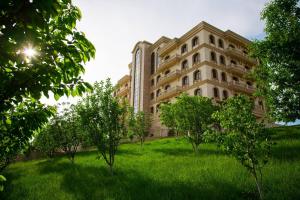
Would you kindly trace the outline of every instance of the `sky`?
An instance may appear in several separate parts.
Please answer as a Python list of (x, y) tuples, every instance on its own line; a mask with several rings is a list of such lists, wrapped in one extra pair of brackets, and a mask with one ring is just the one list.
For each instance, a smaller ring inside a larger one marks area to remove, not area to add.
[[(96, 49), (96, 58), (85, 65), (86, 72), (83, 76), (85, 81), (92, 83), (109, 78), (115, 83), (124, 75), (129, 73), (128, 69), (128, 65), (131, 61), (131, 52), (135, 44), (139, 41), (145, 40), (153, 43), (163, 35), (172, 38), (181, 36), (202, 21), (205, 21), (218, 28), (225, 31), (229, 29), (249, 39), (260, 39), (264, 37), (264, 23), (260, 19), (260, 13), (267, 1), (265, 0), (160, 0), (73, 0), (74, 4), (79, 7), (82, 13), (82, 18), (77, 25), (77, 29), (84, 32), (86, 36), (94, 45)], [(53, 105), (58, 103), (53, 98), (47, 99), (43, 98), (43, 102)], [(75, 102), (77, 98), (73, 99), (61, 98), (58, 102), (68, 101)]]

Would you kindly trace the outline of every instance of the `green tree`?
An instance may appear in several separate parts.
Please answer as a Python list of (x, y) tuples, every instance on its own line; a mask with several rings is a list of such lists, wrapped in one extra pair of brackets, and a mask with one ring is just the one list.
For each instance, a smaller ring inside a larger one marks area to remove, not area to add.
[(289, 121), (293, 121), (300, 118), (300, 15), (299, 0), (271, 0), (266, 6), (262, 12), (261, 17), (266, 23), (265, 31), (266, 35), (265, 39), (259, 41), (255, 41), (250, 47), (250, 51), (253, 57), (257, 58), (259, 60), (259, 64), (256, 68), (254, 75), (258, 85), (258, 93), (264, 97), (269, 108), (270, 116), (276, 120)]
[(6, 178), (4, 176), (0, 175), (0, 191), (1, 193), (4, 189), (4, 185), (3, 187), (2, 182), (5, 182), (6, 180)]
[(248, 97), (240, 95), (240, 96), (230, 98), (223, 104), (221, 109), (213, 114), (213, 118), (220, 124), (221, 128), (216, 134), (216, 140), (219, 146), (227, 153), (235, 157), (250, 173), (255, 179), (256, 184), (261, 200), (262, 198), (262, 168), (267, 163), (270, 152), (271, 142), (270, 144), (267, 131), (264, 127), (263, 123), (258, 123), (256, 117), (252, 114), (253, 104)]
[[(204, 141), (204, 135), (208, 133), (213, 123), (213, 121), (211, 117), (212, 113), (216, 110), (216, 106), (214, 106), (210, 98), (198, 96), (189, 96), (186, 94), (182, 94), (177, 98), (176, 102), (170, 104), (171, 108), (161, 110), (161, 116), (173, 115), (174, 122), (173, 124), (165, 121), (163, 122), (170, 128), (177, 130), (185, 135), (188, 140), (192, 145), (196, 154), (198, 152), (198, 148), (200, 144)], [(165, 118), (163, 117), (160, 119), (165, 120)], [(165, 112), (172, 112), (170, 113), (163, 113)]]
[(52, 92), (57, 100), (61, 95), (79, 95), (92, 87), (83, 81), (80, 76), (84, 71), (83, 64), (95, 56), (95, 49), (91, 43), (85, 38), (84, 34), (76, 29), (76, 22), (80, 19), (81, 15), (80, 10), (72, 4), (71, 0), (51, 0), (35, 1), (21, 0), (17, 1), (11, 0), (0, 0), (0, 75), (1, 79), (0, 90), (0, 158), (1, 165), (0, 172), (8, 164), (10, 159), (18, 153), (26, 146), (34, 131), (47, 121), (48, 117), (54, 114), (54, 109), (43, 105), (39, 100), (42, 95), (48, 97), (48, 93)]
[(130, 116), (128, 129), (131, 134), (129, 134), (129, 136), (133, 135), (139, 139), (141, 146), (142, 147), (145, 141), (145, 139), (149, 134), (150, 123), (150, 119), (149, 115), (145, 114), (143, 111), (139, 111), (136, 113), (133, 112), (133, 109), (131, 109), (131, 116)]
[(115, 89), (108, 78), (105, 82), (95, 83), (93, 92), (85, 97), (82, 102), (78, 106), (78, 112), (81, 118), (82, 124), (85, 128), (89, 134), (92, 140), (96, 146), (99, 152), (106, 162), (110, 169), (111, 174), (113, 174), (113, 167), (115, 159), (115, 155), (121, 138), (124, 137), (127, 132), (126, 127), (126, 116), (127, 108), (119, 103), (119, 99), (113, 96)]
[(179, 128), (177, 126), (174, 116), (174, 108), (173, 104), (169, 103), (165, 103), (161, 104), (160, 109), (160, 115), (159, 115), (161, 123), (167, 127), (168, 127), (172, 130), (170, 131), (174, 131), (176, 135), (177, 138), (179, 134)]

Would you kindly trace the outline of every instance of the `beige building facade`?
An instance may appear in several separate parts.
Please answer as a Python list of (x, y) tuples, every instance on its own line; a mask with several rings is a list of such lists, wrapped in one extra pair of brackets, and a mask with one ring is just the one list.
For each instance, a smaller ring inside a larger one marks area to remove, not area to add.
[(201, 22), (196, 26), (180, 37), (171, 39), (167, 37), (163, 36), (153, 43), (145, 41), (141, 41), (136, 44), (132, 51), (132, 62), (128, 65), (129, 69), (129, 75), (126, 75), (118, 81), (118, 88), (117, 95), (127, 99), (136, 112), (140, 110), (152, 115), (151, 135), (158, 136), (168, 136), (168, 129), (161, 124), (159, 118), (159, 106), (164, 102), (174, 101), (176, 96), (184, 92), (190, 95), (199, 95), (211, 98), (217, 103), (232, 96), (242, 93), (250, 96), (253, 100), (255, 104), (254, 114), (259, 118), (263, 117), (264, 113), (264, 105), (262, 99), (252, 97), (255, 90), (255, 83), (247, 75), (256, 64), (256, 61), (248, 56), (247, 47), (251, 42), (247, 39), (229, 30), (223, 31), (205, 22)]

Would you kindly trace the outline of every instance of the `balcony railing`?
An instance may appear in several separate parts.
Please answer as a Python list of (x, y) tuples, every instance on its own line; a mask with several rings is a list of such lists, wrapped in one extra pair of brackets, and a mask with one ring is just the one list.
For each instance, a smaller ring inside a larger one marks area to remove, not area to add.
[(238, 49), (230, 47), (226, 48), (226, 53), (243, 59), (254, 64), (256, 63), (256, 60), (250, 57), (249, 56), (249, 55)]
[(176, 54), (172, 56), (160, 63), (158, 69), (157, 67), (157, 71), (158, 73), (162, 71), (170, 66), (174, 65), (175, 64), (179, 61), (180, 57), (178, 54)]
[(231, 64), (227, 66), (227, 67), (230, 72), (237, 73), (242, 75), (249, 72), (249, 70), (248, 70), (244, 67), (240, 65), (231, 63)]
[(128, 93), (130, 89), (130, 87), (122, 87), (124, 88), (120, 88), (119, 92), (118, 90), (116, 94), (118, 96), (121, 96)]
[(252, 93), (256, 90), (255, 89), (253, 86), (243, 83), (236, 81), (231, 81), (229, 85), (233, 88), (232, 89), (248, 93)]
[(173, 71), (167, 74), (163, 77), (160, 78), (157, 84), (157, 86), (159, 86), (173, 80), (174, 79), (175, 79), (180, 76), (181, 72), (180, 70), (177, 70)]
[(183, 88), (179, 86), (175, 86), (173, 87), (172, 87), (160, 93), (158, 97), (157, 98), (158, 101), (165, 100), (163, 99), (171, 98), (171, 97), (176, 95), (180, 93), (182, 89)]

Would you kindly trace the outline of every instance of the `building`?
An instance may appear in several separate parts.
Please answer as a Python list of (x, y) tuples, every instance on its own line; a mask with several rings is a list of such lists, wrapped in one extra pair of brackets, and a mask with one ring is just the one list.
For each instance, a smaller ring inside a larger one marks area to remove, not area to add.
[(170, 38), (163, 36), (153, 43), (145, 41), (141, 41), (136, 44), (132, 51), (132, 62), (128, 65), (130, 73), (119, 80), (118, 84), (119, 88), (116, 95), (126, 98), (133, 107), (135, 112), (139, 110), (149, 113), (153, 116), (150, 132), (156, 136), (166, 136), (168, 133), (168, 129), (160, 124), (159, 117), (159, 107), (162, 102), (172, 101), (181, 93), (185, 92), (191, 95), (200, 95), (212, 98), (216, 102), (221, 101), (231, 96), (241, 93), (249, 95), (255, 103), (254, 114), (260, 119), (264, 114), (264, 105), (262, 100), (251, 96), (255, 90), (255, 83), (245, 75), (255, 66), (257, 61), (247, 56), (247, 46), (251, 41), (229, 30), (223, 31), (205, 22), (201, 22), (196, 26), (179, 38), (170, 39)]

